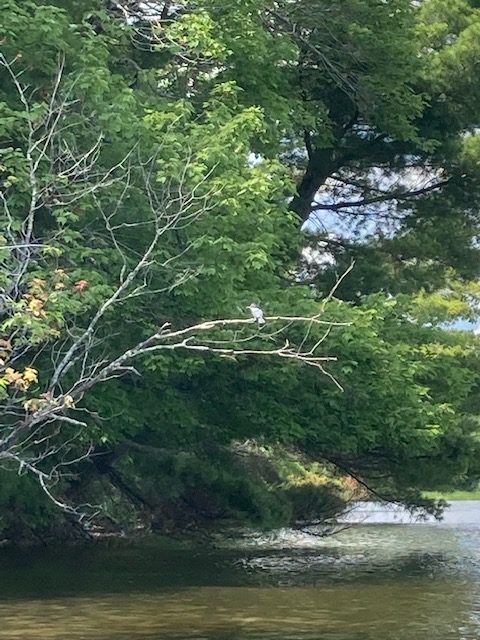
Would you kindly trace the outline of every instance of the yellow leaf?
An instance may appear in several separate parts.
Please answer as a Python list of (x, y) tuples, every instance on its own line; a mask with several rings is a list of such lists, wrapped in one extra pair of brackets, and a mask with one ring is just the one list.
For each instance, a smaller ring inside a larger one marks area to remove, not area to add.
[(26, 382), (30, 383), (34, 382), (38, 382), (38, 371), (35, 369), (30, 367), (26, 367), (23, 373), (23, 378)]
[(38, 278), (33, 278), (30, 284), (33, 287), (43, 288), (45, 286), (46, 282), (45, 280)]
[(43, 301), (37, 298), (33, 298), (29, 301), (28, 306), (28, 308), (32, 313), (35, 317), (45, 317), (45, 312), (43, 311), (43, 307), (44, 303)]
[(8, 367), (5, 371), (4, 378), (10, 383), (15, 383), (19, 380), (21, 380), (22, 376), (21, 374), (10, 367)]
[(28, 384), (26, 381), (21, 378), (19, 378), (14, 381), (14, 385), (19, 389), (23, 391), (25, 391), (27, 390), (29, 385)]
[(28, 400), (22, 404), (24, 408), (26, 412), (33, 412), (37, 410), (40, 406), (42, 402), (38, 399), (32, 399)]
[(75, 406), (74, 400), (72, 396), (70, 395), (66, 395), (64, 398), (64, 406), (67, 408), (74, 408)]
[(28, 308), (35, 314), (35, 313), (40, 311), (43, 306), (43, 301), (37, 298), (32, 298), (28, 304)]

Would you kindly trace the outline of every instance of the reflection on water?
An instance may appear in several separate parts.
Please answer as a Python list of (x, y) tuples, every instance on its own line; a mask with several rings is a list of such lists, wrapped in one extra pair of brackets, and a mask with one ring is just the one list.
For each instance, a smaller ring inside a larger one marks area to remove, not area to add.
[(0, 640), (181, 640), (479, 640), (480, 629), (480, 502), (456, 503), (443, 523), (407, 524), (379, 524), (391, 521), (392, 513), (373, 508), (362, 507), (357, 519), (364, 523), (326, 540), (288, 531), (215, 551), (166, 551), (153, 547), (94, 547), (59, 551), (1, 552), (0, 557)]

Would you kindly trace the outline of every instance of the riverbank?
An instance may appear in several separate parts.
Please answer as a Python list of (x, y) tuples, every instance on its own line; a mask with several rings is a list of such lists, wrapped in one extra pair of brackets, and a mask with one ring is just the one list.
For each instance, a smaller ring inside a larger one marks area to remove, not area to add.
[(437, 492), (424, 492), (424, 497), (431, 499), (440, 500), (444, 500), (448, 502), (461, 501), (467, 501), (480, 500), (480, 489), (475, 491), (456, 491), (447, 493)]

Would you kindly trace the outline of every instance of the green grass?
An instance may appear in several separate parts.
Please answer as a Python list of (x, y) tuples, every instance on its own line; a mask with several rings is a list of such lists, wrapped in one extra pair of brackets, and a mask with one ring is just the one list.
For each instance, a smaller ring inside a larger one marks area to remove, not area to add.
[(440, 492), (424, 492), (424, 496), (427, 498), (438, 499), (443, 499), (447, 501), (466, 500), (480, 500), (480, 489), (473, 491), (466, 491)]

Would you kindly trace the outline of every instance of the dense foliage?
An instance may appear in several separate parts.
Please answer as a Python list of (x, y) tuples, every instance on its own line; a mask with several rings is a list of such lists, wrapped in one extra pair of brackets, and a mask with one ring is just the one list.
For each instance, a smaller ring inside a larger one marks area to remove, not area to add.
[[(477, 121), (480, 98), (477, 79), (480, 14), (475, 2), (348, 0), (340, 3), (317, 0), (204, 0), (178, 3), (93, 0), (5, 0), (0, 19), (0, 207), (0, 389), (2, 481), (0, 491), (3, 535), (17, 538), (32, 528), (39, 536), (56, 522), (108, 529), (143, 526), (164, 531), (200, 523), (245, 522), (268, 526), (328, 519), (360, 490), (413, 506), (425, 505), (421, 491), (473, 486), (478, 481), (478, 337), (451, 327), (458, 318), (475, 320), (479, 293), (478, 215), (480, 150)], [(211, 319), (247, 318), (251, 301), (260, 302), (267, 316), (322, 319), (318, 322), (274, 321), (258, 331), (249, 324), (215, 326), (201, 342), (172, 343), (172, 334)], [(316, 345), (315, 355), (336, 358), (317, 367), (278, 348), (278, 337), (303, 354)]]

